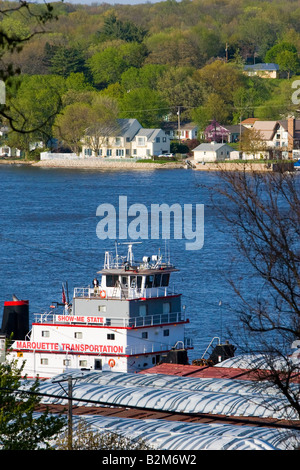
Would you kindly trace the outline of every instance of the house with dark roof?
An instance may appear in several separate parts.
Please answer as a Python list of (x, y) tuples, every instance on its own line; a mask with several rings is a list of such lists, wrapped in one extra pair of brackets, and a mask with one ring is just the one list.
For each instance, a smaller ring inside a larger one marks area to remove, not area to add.
[(192, 122), (188, 121), (183, 121), (180, 123), (171, 121), (167, 121), (162, 124), (162, 129), (164, 130), (171, 140), (179, 139), (182, 141), (188, 140), (197, 139), (198, 131), (198, 125)]
[(244, 132), (245, 128), (240, 124), (236, 125), (223, 125), (219, 124), (216, 120), (213, 120), (206, 128), (203, 133), (203, 138), (207, 141), (213, 141), (218, 143), (225, 142), (232, 143), (236, 142), (240, 140), (240, 135)]
[(258, 76), (262, 78), (279, 78), (279, 65), (274, 63), (256, 63), (258, 64), (249, 65), (245, 65), (244, 68), (244, 73), (248, 75), (249, 76)]

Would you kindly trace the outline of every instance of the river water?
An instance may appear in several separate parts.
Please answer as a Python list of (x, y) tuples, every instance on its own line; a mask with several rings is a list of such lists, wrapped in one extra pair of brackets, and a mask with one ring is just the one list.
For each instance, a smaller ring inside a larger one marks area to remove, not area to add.
[[(107, 171), (73, 170), (1, 165), (0, 170), (0, 265), (1, 269), (0, 284), (1, 317), (3, 302), (11, 299), (14, 293), (19, 299), (28, 299), (30, 303), (30, 316), (34, 313), (47, 311), (52, 302), (61, 300), (61, 283), (67, 281), (71, 297), (73, 288), (90, 285), (95, 275), (103, 266), (105, 250), (114, 250), (114, 240), (102, 240), (98, 238), (96, 231), (100, 218), (96, 213), (98, 205), (111, 204), (118, 210), (120, 196), (127, 196), (128, 207), (135, 203), (143, 204), (150, 211), (151, 204), (179, 204), (183, 209), (185, 204), (204, 204), (204, 246), (198, 250), (186, 250), (186, 238), (175, 239), (171, 236), (167, 243), (162, 238), (145, 240), (133, 247), (136, 259), (154, 254), (160, 249), (162, 254), (170, 253), (170, 259), (181, 271), (173, 275), (175, 290), (182, 293), (182, 302), (186, 307), (186, 314), (190, 321), (186, 329), (187, 336), (193, 338), (194, 350), (189, 353), (190, 360), (201, 357), (207, 345), (214, 336), (219, 336), (223, 340), (229, 339), (226, 328), (234, 328), (237, 321), (237, 301), (228, 283), (228, 273), (244, 280), (247, 287), (247, 269), (237, 254), (234, 240), (217, 210), (211, 202), (209, 190), (201, 184), (213, 186), (221, 183), (216, 173), (183, 170)], [(125, 255), (127, 251), (126, 245), (118, 247)], [(218, 204), (227, 205), (228, 201), (220, 200)], [(250, 288), (261, 288), (258, 283)]]

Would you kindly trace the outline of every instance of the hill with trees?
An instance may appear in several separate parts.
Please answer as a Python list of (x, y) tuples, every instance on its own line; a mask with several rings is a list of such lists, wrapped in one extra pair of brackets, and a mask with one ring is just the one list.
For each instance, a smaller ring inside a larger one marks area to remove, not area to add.
[[(51, 21), (45, 22), (42, 30), (36, 35), (36, 17), (41, 13), (42, 5), (34, 5), (31, 15), (20, 14), (17, 2), (1, 2), (1, 37), (9, 37), (21, 42), (22, 48), (8, 48), (0, 44), (1, 70), (21, 71), (7, 86), (7, 98), (10, 115), (18, 128), (34, 129), (33, 123), (46, 122), (44, 127), (23, 138), (25, 147), (29, 138), (35, 140), (56, 135), (55, 127), (63, 118), (55, 116), (76, 103), (82, 109), (101, 97), (100, 104), (118, 117), (137, 118), (144, 127), (157, 126), (166, 118), (176, 121), (178, 109), (182, 120), (193, 120), (203, 129), (210, 120), (215, 119), (223, 124), (235, 124), (248, 117), (276, 120), (298, 112), (292, 101), (292, 83), (300, 72), (300, 6), (294, 0), (253, 0), (168, 0), (157, 3), (132, 5), (76, 5), (59, 2), (54, 3)], [(244, 65), (259, 62), (276, 62), (279, 66), (284, 78), (268, 79), (245, 75), (243, 71)], [(10, 139), (16, 139), (12, 132)]]

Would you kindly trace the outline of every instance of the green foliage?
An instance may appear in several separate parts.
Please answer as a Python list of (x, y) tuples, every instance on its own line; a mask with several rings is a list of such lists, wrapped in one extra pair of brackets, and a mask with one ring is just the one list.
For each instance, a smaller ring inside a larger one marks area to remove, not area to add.
[(39, 384), (38, 380), (30, 382), (26, 380), (26, 393), (21, 394), (17, 393), (21, 388), (25, 389), (24, 384), (21, 378), (23, 367), (18, 368), (15, 363), (2, 363), (0, 366), (0, 448), (3, 450), (34, 450), (40, 448), (50, 448), (50, 440), (56, 436), (64, 426), (65, 422), (60, 418), (44, 413), (39, 417), (34, 417), (34, 411), (36, 407), (40, 402), (40, 398), (37, 394)]
[(115, 83), (120, 80), (122, 73), (127, 69), (131, 67), (141, 67), (144, 61), (146, 54), (145, 46), (137, 43), (125, 43), (118, 48), (112, 47), (108, 47), (104, 50), (95, 54), (89, 59), (88, 64), (90, 68), (95, 85), (102, 87), (106, 86), (112, 83)]
[(138, 88), (126, 93), (120, 102), (121, 116), (123, 118), (136, 118), (142, 126), (147, 128), (158, 127), (162, 120), (163, 116), (167, 114), (169, 110), (167, 103), (162, 98), (161, 94), (157, 91), (146, 88)]
[(102, 29), (99, 33), (99, 38), (101, 41), (105, 41), (109, 39), (120, 39), (129, 42), (136, 42), (141, 43), (143, 40), (147, 32), (143, 28), (138, 26), (130, 21), (122, 21), (117, 19), (115, 13), (113, 13), (104, 19), (104, 25)]

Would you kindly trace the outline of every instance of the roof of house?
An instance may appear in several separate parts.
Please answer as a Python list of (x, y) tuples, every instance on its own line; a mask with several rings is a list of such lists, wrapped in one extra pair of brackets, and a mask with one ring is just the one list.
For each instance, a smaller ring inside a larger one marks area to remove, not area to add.
[(279, 121), (256, 121), (253, 126), (254, 129), (258, 130), (261, 134), (263, 139), (267, 140), (271, 140), (273, 137), (277, 123)]
[(259, 63), (251, 65), (246, 65), (244, 68), (244, 70), (250, 70), (269, 71), (279, 71), (279, 65), (274, 63)]
[(135, 119), (117, 119), (117, 121), (119, 128), (119, 135), (125, 135), (130, 129), (133, 125), (138, 124), (140, 128), (141, 126), (137, 120)]
[(220, 143), (212, 142), (210, 143), (203, 143), (199, 145), (195, 148), (193, 149), (194, 153), (196, 151), (216, 151), (223, 147), (227, 147), (231, 150), (233, 151), (234, 149), (225, 143)]
[(142, 128), (137, 132), (136, 137), (142, 136), (147, 137), (147, 139), (148, 141), (153, 140), (155, 139), (157, 135), (161, 130), (162, 129), (156, 128), (150, 128), (148, 129)]
[(241, 120), (241, 124), (255, 124), (253, 123), (259, 120), (258, 118), (248, 118), (246, 119), (242, 121)]
[[(161, 124), (161, 128), (165, 130), (177, 130), (178, 128), (178, 121), (166, 121)], [(182, 121), (180, 124), (180, 129), (185, 130), (194, 129), (198, 127), (197, 124), (194, 123), (189, 121)]]

